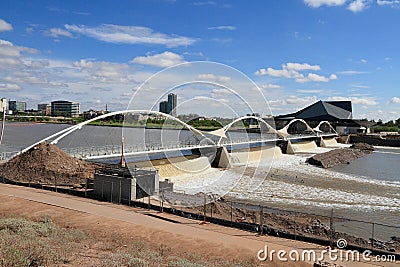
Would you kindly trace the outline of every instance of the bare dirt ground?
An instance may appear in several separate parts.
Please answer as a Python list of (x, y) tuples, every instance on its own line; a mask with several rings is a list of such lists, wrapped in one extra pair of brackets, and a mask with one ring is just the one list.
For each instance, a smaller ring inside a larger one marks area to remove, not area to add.
[[(45, 216), (50, 218), (54, 224), (65, 229), (75, 229), (83, 232), (82, 240), (75, 240), (76, 249), (73, 255), (69, 255), (68, 260), (59, 266), (197, 266), (313, 266), (309, 262), (259, 262), (256, 258), (257, 252), (267, 244), (269, 249), (290, 251), (292, 249), (302, 250), (309, 249), (320, 251), (325, 248), (318, 245), (268, 236), (258, 236), (253, 233), (211, 224), (200, 225), (198, 221), (191, 220), (163, 213), (107, 203), (41, 190), (10, 185), (0, 184), (0, 218), (14, 216), (34, 219)], [(134, 247), (135, 256), (143, 260), (142, 265), (133, 265), (121, 264), (121, 258), (132, 252)], [(341, 264), (345, 266), (377, 266), (364, 263), (354, 263)], [(397, 266), (393, 265), (388, 264), (384, 266)], [(174, 220), (173, 222), (164, 219)]]
[[(44, 216), (49, 217), (58, 226), (68, 229), (76, 229), (84, 232), (87, 239), (80, 242), (78, 252), (74, 253), (63, 266), (101, 266), (106, 262), (110, 263), (117, 258), (116, 253), (120, 254), (139, 242), (148, 253), (147, 262), (150, 266), (259, 266), (260, 262), (256, 261), (256, 252), (264, 247), (264, 242), (257, 240), (255, 234), (212, 225), (200, 226), (198, 221), (182, 220), (180, 224), (176, 224), (144, 215), (145, 210), (138, 209), (106, 203), (95, 203), (91, 200), (82, 199), (82, 207), (97, 208), (107, 217), (74, 210), (74, 206), (67, 203), (78, 198), (46, 191), (35, 194), (47, 202), (49, 195), (60, 197), (69, 208), (61, 207), (58, 202), (51, 205), (21, 198), (30, 194), (33, 189), (0, 184), (0, 218), (10, 217), (23, 217), (35, 220)], [(141, 217), (137, 224), (120, 220), (108, 218), (112, 210)], [(170, 259), (179, 259), (181, 263), (185, 261), (195, 264), (169, 264)], [(285, 266), (311, 266), (307, 263), (287, 264)], [(18, 193), (24, 190), (24, 194), (16, 197), (6, 193)], [(269, 263), (268, 266), (284, 266), (276, 263)], [(156, 223), (158, 227), (151, 227)], [(182, 229), (176, 232), (176, 228)]]

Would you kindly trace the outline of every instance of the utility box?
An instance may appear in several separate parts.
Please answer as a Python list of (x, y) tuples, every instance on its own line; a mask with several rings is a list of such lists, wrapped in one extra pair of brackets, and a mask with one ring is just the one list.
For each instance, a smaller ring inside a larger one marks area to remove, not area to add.
[(109, 166), (96, 171), (94, 177), (94, 194), (101, 199), (107, 201), (118, 203), (126, 203), (148, 196), (158, 194), (159, 186), (159, 176), (157, 170), (138, 169), (134, 169), (132, 175), (128, 168), (118, 166)]

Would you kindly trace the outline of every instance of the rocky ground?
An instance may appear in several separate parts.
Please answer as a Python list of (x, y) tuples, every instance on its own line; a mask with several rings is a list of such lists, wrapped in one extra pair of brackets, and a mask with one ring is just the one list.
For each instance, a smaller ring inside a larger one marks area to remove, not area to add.
[(37, 145), (26, 152), (16, 156), (4, 164), (0, 166), (0, 176), (13, 181), (57, 185), (77, 185), (86, 183), (86, 178), (93, 178), (96, 165), (72, 157), (61, 149), (54, 145), (44, 142)]
[(309, 158), (307, 161), (310, 164), (318, 166), (325, 168), (330, 168), (337, 165), (344, 164), (348, 164), (352, 161), (356, 159), (364, 156), (373, 152), (373, 146), (366, 144), (362, 143), (358, 143), (353, 145), (349, 148), (336, 149), (331, 151), (315, 155)]
[[(272, 229), (301, 236), (307, 236), (329, 240), (332, 235), (329, 223), (329, 218), (325, 217), (300, 214), (296, 216), (292, 214), (276, 213), (268, 212), (264, 211), (263, 216), (263, 225)], [(212, 210), (213, 217), (227, 220), (231, 220), (231, 203), (221, 198), (219, 201), (212, 203), (206, 205), (206, 212), (207, 216), (211, 216), (211, 212)], [(232, 207), (232, 220), (236, 222), (246, 222), (259, 224), (260, 222), (261, 213), (262, 212), (244, 208)], [(374, 248), (392, 252), (400, 253), (400, 237), (393, 236), (389, 241), (374, 240)], [(334, 232), (333, 239), (336, 240), (343, 238), (350, 244), (357, 245), (366, 248), (370, 248), (372, 240), (368, 240), (350, 235), (345, 233), (338, 232)], [(204, 213), (204, 206), (198, 206), (200, 207), (186, 208), (186, 210), (193, 213), (202, 214)]]

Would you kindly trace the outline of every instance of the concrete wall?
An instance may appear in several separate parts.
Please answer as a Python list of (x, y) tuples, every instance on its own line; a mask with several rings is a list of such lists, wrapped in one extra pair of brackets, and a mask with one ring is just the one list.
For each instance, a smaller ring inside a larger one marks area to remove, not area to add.
[(376, 146), (383, 146), (400, 147), (400, 139), (382, 139), (378, 137), (368, 136), (350, 136), (350, 143), (365, 143)]
[(123, 200), (130, 200), (132, 182), (131, 179), (104, 174), (96, 173), (94, 179), (94, 192), (97, 196), (106, 201), (114, 202), (119, 203)]
[(138, 170), (136, 174), (132, 177), (123, 177), (115, 175), (100, 173), (95, 173), (94, 180), (94, 194), (98, 197), (106, 201), (115, 202), (117, 203), (126, 202), (130, 200), (134, 200), (145, 197), (149, 195), (153, 195), (158, 194), (159, 188), (159, 177), (156, 171)]

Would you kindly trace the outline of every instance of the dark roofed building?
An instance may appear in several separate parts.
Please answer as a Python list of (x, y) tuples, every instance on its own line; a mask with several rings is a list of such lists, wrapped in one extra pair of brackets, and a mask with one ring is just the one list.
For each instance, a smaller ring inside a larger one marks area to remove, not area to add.
[(351, 101), (319, 101), (315, 103), (294, 113), (284, 115), (276, 116), (274, 120), (283, 121), (289, 121), (293, 119), (302, 119), (306, 121), (330, 121), (347, 120), (352, 119), (352, 106)]
[(310, 126), (315, 127), (319, 122), (324, 121), (330, 122), (337, 132), (346, 134), (363, 132), (365, 133), (369, 133), (369, 128), (374, 124), (370, 122), (358, 120), (353, 120), (352, 109), (352, 105), (351, 101), (319, 101), (294, 113), (276, 116), (275, 121), (277, 125), (277, 128), (282, 128), (284, 124), (289, 122), (294, 119), (302, 119), (307, 122)]

